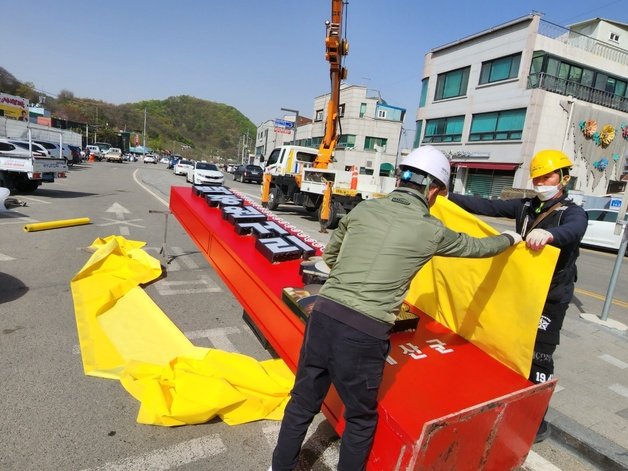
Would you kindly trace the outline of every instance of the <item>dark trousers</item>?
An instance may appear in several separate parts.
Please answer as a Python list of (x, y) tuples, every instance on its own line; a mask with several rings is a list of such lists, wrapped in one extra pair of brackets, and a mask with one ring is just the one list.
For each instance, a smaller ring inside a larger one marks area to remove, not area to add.
[(536, 336), (529, 380), (536, 384), (548, 381), (553, 378), (554, 366), (553, 355), (560, 340), (560, 332), (566, 312), (568, 307), (568, 303), (555, 303), (557, 304), (546, 303), (543, 310)]
[(364, 469), (371, 448), (378, 417), (377, 408), (377, 397), (390, 342), (370, 336), (314, 310), (308, 320), (291, 398), (286, 407), (277, 443), (272, 460), (272, 471), (287, 471), (296, 468), (299, 453), (308, 428), (318, 411), (332, 383), (335, 387), (344, 405), (346, 426), (341, 441), (338, 471), (359, 471)]

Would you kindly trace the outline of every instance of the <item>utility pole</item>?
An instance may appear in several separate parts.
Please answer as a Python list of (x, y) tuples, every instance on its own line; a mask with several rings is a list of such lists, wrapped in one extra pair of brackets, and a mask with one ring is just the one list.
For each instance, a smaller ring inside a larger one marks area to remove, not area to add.
[(144, 112), (144, 117), (143, 136), (143, 156), (146, 152), (146, 123), (147, 111), (145, 107)]

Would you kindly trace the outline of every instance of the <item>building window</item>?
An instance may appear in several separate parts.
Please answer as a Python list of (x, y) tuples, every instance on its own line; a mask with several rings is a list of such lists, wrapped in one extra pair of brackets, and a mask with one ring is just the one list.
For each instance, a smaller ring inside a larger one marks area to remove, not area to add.
[(362, 118), (366, 115), (367, 108), (367, 104), (365, 103), (361, 103), (360, 108), (359, 117)]
[(500, 58), (482, 63), (479, 84), (485, 84), (518, 77), (519, 68), (521, 57), (521, 53)]
[(438, 75), (436, 89), (435, 100), (439, 100), (466, 95), (470, 67), (463, 68)]
[(609, 39), (614, 42), (619, 42), (620, 38), (619, 34), (613, 33), (611, 31), (610, 36), (610, 38)]
[(315, 115), (315, 121), (318, 122), (322, 121), (323, 119), (323, 109), (319, 109), (321, 110), (316, 110)]
[(345, 109), (345, 104), (340, 104), (339, 107), (339, 117), (344, 117)]
[(521, 140), (525, 119), (526, 109), (516, 109), (496, 112), (477, 114), (473, 115), (469, 139), (471, 141), (515, 140)]
[(349, 135), (341, 135), (337, 142), (336, 147), (338, 149), (353, 149), (355, 146), (356, 139), (356, 135), (352, 135), (348, 134)]
[(377, 112), (377, 117), (383, 119), (385, 119), (387, 116), (387, 111), (382, 109), (379, 109)]
[(429, 82), (429, 78), (425, 78), (422, 80), (421, 93), (420, 98), (419, 107), (421, 107), (425, 106), (426, 101)]
[(387, 139), (385, 138), (381, 138), (366, 136), (365, 139), (364, 150), (375, 150), (375, 146), (380, 146), (385, 148), (387, 144)]
[(413, 144), (413, 148), (416, 148), (420, 146), (421, 140), (421, 136), (423, 124), (423, 120), (420, 120), (416, 121), (416, 131), (414, 140)]
[(568, 62), (556, 57), (552, 57), (543, 51), (536, 51), (533, 57), (528, 80), (528, 88), (541, 88), (548, 91), (565, 95), (570, 95), (587, 102), (598, 104), (623, 111), (628, 111), (628, 96), (626, 87), (628, 83), (624, 77), (612, 76), (602, 71), (585, 67), (585, 66)]
[(464, 121), (464, 116), (457, 116), (453, 117), (426, 120), (425, 134), (422, 141), (424, 143), (455, 142), (460, 142), (461, 140)]

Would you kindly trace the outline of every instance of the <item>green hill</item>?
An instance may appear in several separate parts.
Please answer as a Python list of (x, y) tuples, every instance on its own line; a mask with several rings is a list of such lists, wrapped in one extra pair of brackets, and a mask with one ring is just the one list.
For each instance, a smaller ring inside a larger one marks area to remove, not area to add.
[(97, 133), (99, 141), (113, 141), (119, 130), (142, 132), (144, 124), (144, 108), (147, 114), (146, 135), (146, 145), (157, 150), (170, 150), (190, 157), (211, 159), (217, 157), (239, 160), (242, 137), (248, 134), (250, 143), (255, 138), (256, 126), (245, 116), (235, 108), (231, 106), (183, 95), (160, 100), (151, 100), (117, 105), (89, 98), (76, 98), (71, 91), (62, 90), (57, 97), (47, 96), (36, 90), (34, 84), (18, 80), (11, 74), (0, 66), (0, 92), (21, 96), (28, 99), (33, 103), (39, 103), (39, 96), (45, 96), (45, 106), (55, 118), (69, 121), (68, 126), (84, 133), (85, 128), (77, 123), (88, 123), (90, 127), (90, 137)]

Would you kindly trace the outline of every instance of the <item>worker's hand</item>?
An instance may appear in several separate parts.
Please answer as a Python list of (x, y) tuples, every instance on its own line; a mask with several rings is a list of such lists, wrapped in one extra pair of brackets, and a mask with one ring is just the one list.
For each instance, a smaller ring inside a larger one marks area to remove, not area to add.
[(511, 246), (515, 245), (523, 241), (521, 235), (514, 231), (507, 230), (502, 232), (501, 235), (508, 237), (511, 242)]
[(553, 237), (551, 233), (543, 229), (538, 228), (533, 230), (526, 236), (526, 245), (531, 249), (536, 251), (542, 249), (544, 246), (553, 241)]

